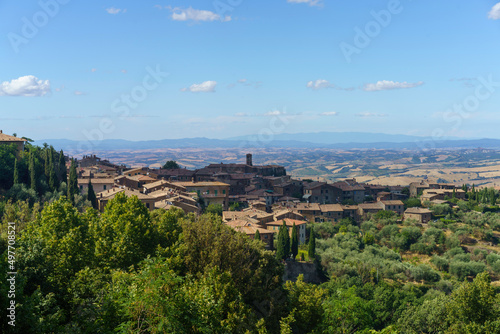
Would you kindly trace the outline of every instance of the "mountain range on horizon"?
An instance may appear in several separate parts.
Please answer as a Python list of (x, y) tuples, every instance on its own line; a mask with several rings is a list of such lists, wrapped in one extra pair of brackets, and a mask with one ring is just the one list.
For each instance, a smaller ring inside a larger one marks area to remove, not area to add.
[(84, 152), (135, 149), (189, 148), (303, 148), (348, 149), (429, 149), (438, 148), (443, 149), (464, 148), (468, 149), (475, 148), (500, 149), (500, 139), (485, 138), (481, 139), (468, 139), (452, 138), (445, 140), (433, 140), (432, 138), (406, 135), (397, 135), (378, 133), (346, 132), (320, 132), (316, 133), (280, 134), (269, 137), (255, 135), (235, 137), (224, 139), (213, 139), (201, 137), (194, 138), (152, 140), (135, 141), (120, 139), (106, 139), (99, 141), (81, 141), (65, 139), (54, 139), (36, 140), (35, 144), (40, 145), (45, 143), (66, 151), (80, 151)]

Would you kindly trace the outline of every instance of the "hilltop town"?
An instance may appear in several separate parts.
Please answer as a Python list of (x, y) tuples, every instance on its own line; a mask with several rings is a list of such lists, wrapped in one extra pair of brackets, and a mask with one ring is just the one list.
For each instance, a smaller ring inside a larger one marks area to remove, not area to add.
[[(426, 180), (399, 186), (379, 185), (359, 182), (354, 178), (333, 182), (322, 182), (305, 179), (299, 180), (287, 175), (285, 167), (276, 165), (253, 165), (253, 154), (247, 154), (245, 163), (227, 163), (211, 164), (200, 169), (174, 168), (128, 168), (103, 161), (94, 155), (85, 156), (78, 161), (78, 183), (81, 194), (85, 196), (91, 183), (96, 194), (99, 210), (103, 211), (107, 203), (119, 193), (129, 196), (136, 196), (149, 210), (178, 208), (187, 213), (201, 214), (209, 206), (220, 208), (223, 220), (227, 225), (244, 232), (252, 238), (257, 230), (268, 243), (267, 247), (273, 249), (273, 234), (284, 220), (290, 229), (293, 225), (302, 226), (306, 221), (315, 223), (328, 222), (336, 223), (346, 218), (351, 219), (358, 224), (381, 211), (393, 212), (402, 219), (414, 219), (419, 222), (426, 223), (431, 220), (431, 211), (427, 208), (405, 208), (404, 200), (418, 197), (422, 205), (448, 205), (453, 208), (458, 200), (466, 200), (466, 191), (463, 186)], [(300, 239), (300, 243), (305, 243), (305, 224)]]

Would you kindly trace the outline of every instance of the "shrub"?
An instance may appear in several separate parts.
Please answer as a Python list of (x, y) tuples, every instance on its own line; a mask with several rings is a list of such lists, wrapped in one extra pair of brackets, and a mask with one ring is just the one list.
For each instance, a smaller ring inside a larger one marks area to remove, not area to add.
[(435, 265), (439, 271), (448, 271), (449, 265), (449, 261), (444, 257), (434, 255), (431, 260), (431, 263)]

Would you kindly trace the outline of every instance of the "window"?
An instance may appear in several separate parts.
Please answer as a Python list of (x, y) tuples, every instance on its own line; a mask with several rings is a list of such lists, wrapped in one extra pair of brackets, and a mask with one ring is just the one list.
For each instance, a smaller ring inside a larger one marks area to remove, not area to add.
[(150, 204), (148, 203), (146, 203), (146, 207), (149, 209), (150, 208)]
[(107, 186), (105, 185), (103, 185), (103, 190), (106, 190), (107, 188)]
[(214, 194), (217, 195), (218, 194), (218, 190), (214, 190)]
[(224, 194), (226, 194), (226, 190), (225, 189), (221, 192)]
[(80, 190), (83, 190), (83, 185), (80, 185)]
[(210, 190), (207, 190), (207, 194), (210, 194)]

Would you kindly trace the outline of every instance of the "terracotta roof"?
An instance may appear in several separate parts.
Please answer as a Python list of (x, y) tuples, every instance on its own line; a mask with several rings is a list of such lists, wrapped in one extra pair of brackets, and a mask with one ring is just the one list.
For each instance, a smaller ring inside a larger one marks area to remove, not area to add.
[(190, 182), (172, 182), (172, 184), (177, 185), (179, 185), (185, 187), (197, 187), (216, 186), (230, 186), (229, 184), (221, 182), (204, 181), (196, 182), (188, 181)]
[[(114, 178), (92, 178), (91, 181), (92, 184), (114, 184)], [(78, 184), (88, 184), (89, 182), (89, 178), (81, 179), (82, 178), (78, 179)]]
[(381, 202), (385, 205), (404, 205), (404, 203), (402, 201), (398, 200), (382, 200)]
[(425, 214), (432, 213), (432, 211), (428, 209), (424, 208), (416, 207), (411, 207), (413, 208), (409, 208), (405, 211), (405, 215), (406, 213), (413, 214)]
[(341, 205), (339, 204), (324, 204), (319, 206), (322, 212), (342, 212), (344, 211)]
[(304, 185), (303, 183), (304, 189), (313, 189), (322, 186), (326, 185), (328, 183), (315, 181), (314, 182), (304, 183)]
[(12, 136), (5, 134), (0, 130), (0, 142), (13, 142), (11, 143), (18, 142), (26, 142), (27, 140), (25, 139)]
[(364, 210), (383, 210), (383, 208), (380, 202), (376, 202), (378, 203), (364, 203), (358, 204), (358, 207)]
[(246, 221), (242, 220), (232, 220), (234, 221), (227, 222), (226, 225), (240, 232), (247, 234), (254, 235), (258, 229), (260, 234), (274, 234), (275, 232), (265, 229), (261, 228), (256, 225)]
[(141, 200), (154, 200), (154, 198), (148, 195), (142, 193), (136, 190), (131, 189), (127, 188), (120, 188), (116, 187), (96, 194), (97, 199), (99, 200), (104, 199), (108, 199), (108, 200), (113, 198), (117, 195), (116, 194), (124, 192), (127, 197), (136, 196)]
[(296, 208), (298, 210), (305, 210), (316, 211), (320, 211), (320, 207), (318, 203), (297, 203)]
[(308, 223), (305, 221), (298, 220), (287, 218), (285, 218), (278, 221), (276, 221), (265, 223), (265, 225), (277, 226), (281, 226), (283, 225), (283, 221), (285, 221), (286, 226), (288, 226), (292, 227), (295, 222), (296, 227), (297, 226), (302, 225)]

